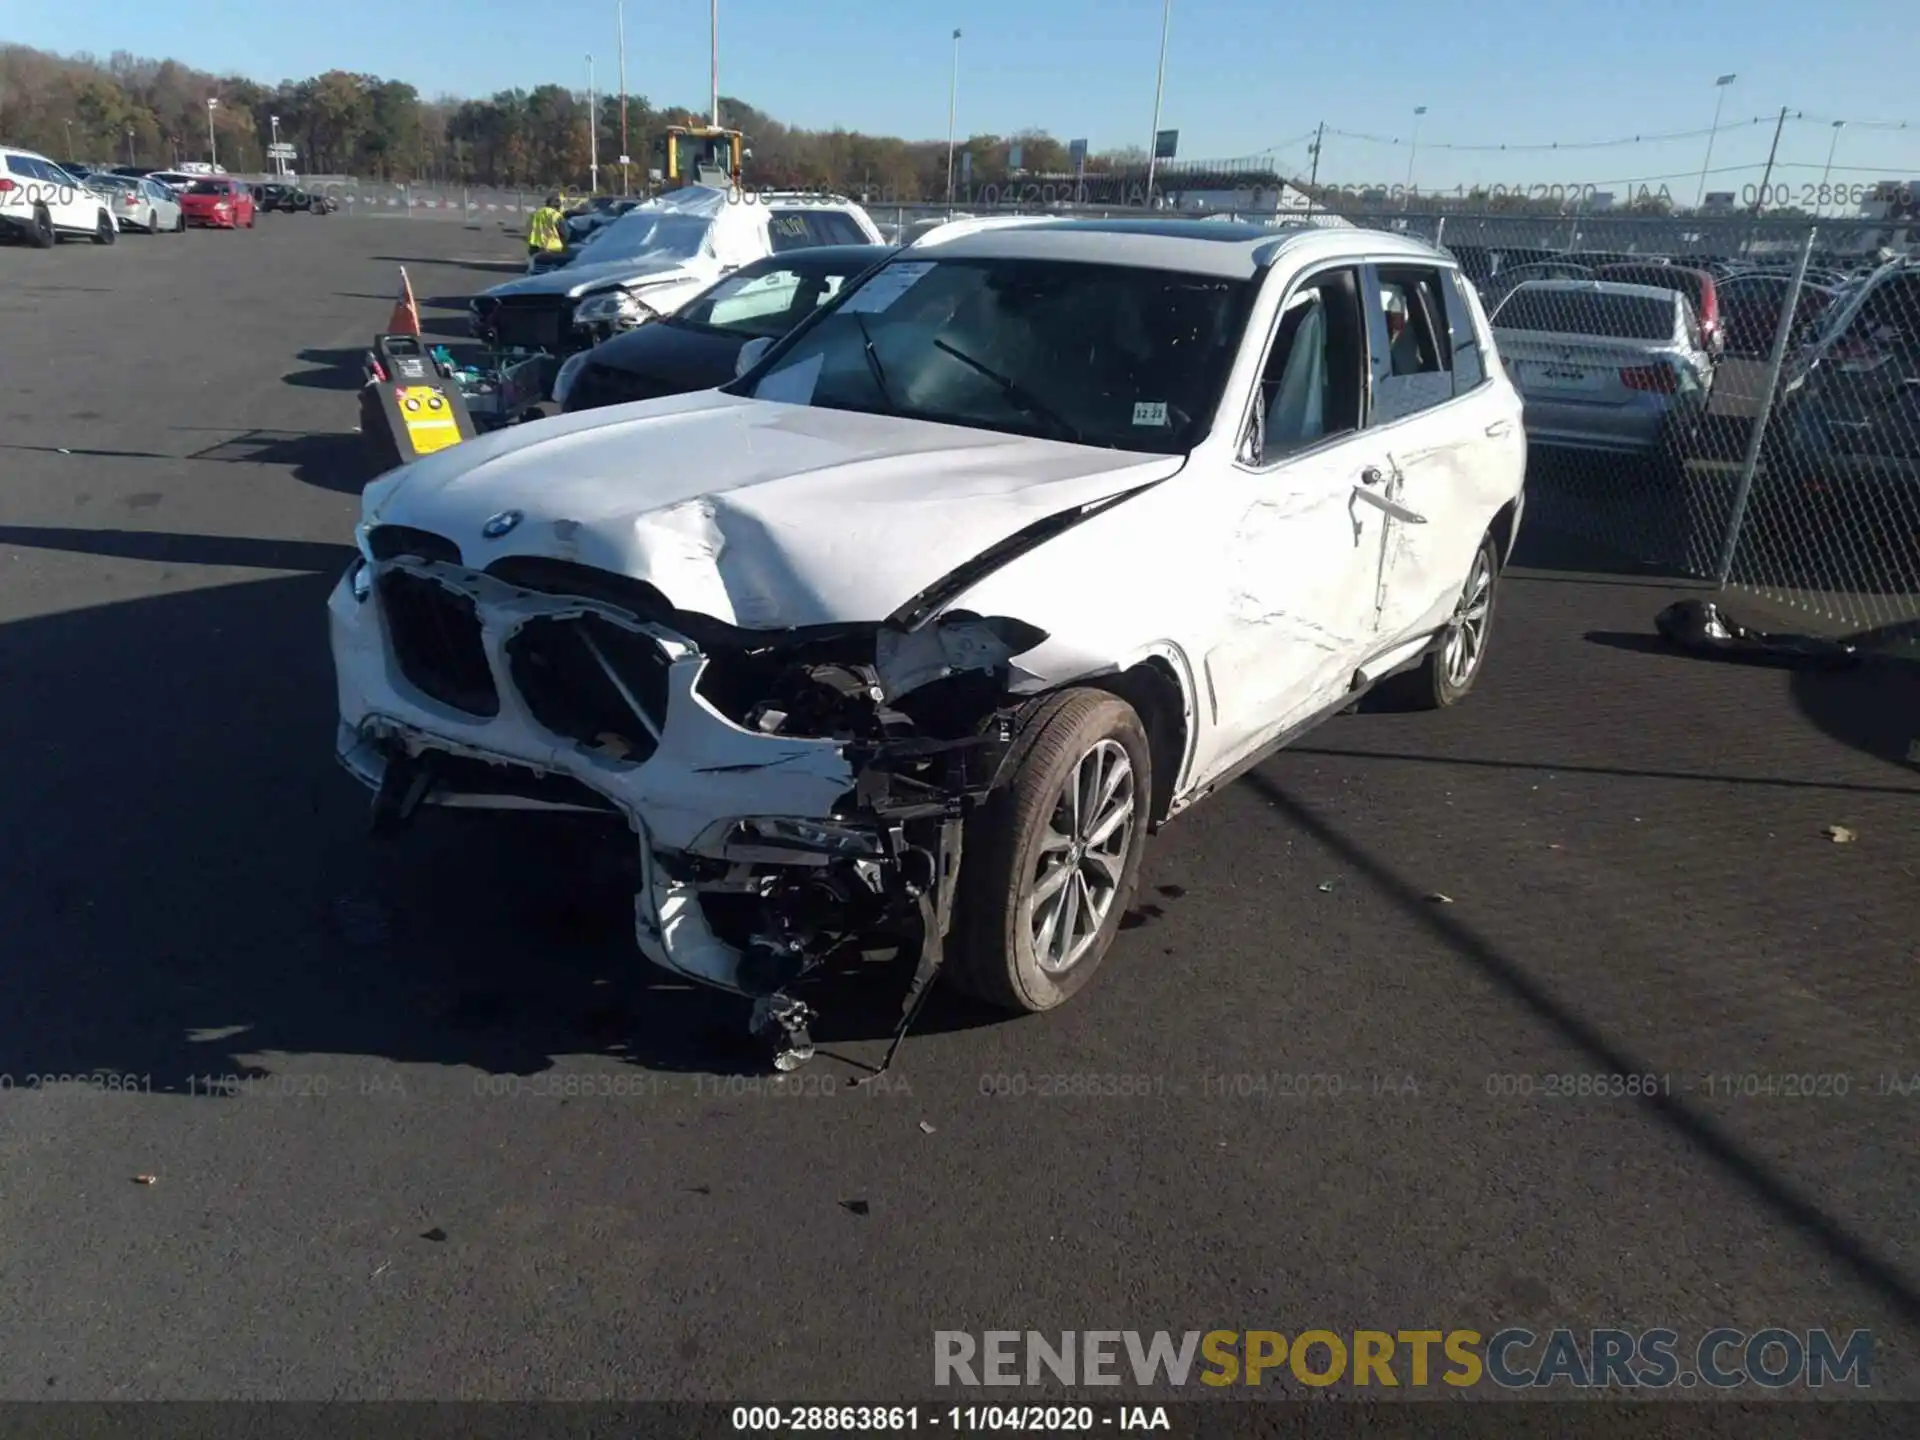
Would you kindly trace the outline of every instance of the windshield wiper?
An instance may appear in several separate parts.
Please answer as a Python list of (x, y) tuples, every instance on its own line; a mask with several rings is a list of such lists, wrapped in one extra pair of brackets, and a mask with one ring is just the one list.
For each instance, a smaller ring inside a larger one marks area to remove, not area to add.
[(863, 352), (876, 388), (889, 411), (898, 413), (900, 408), (890, 391), (880, 359), (863, 315), (856, 312), (853, 317), (863, 339)]
[(1077, 427), (1010, 377), (1003, 375), (937, 337), (932, 342), (935, 347), (971, 368), (999, 387), (1006, 398), (1019, 409), (1050, 424), (1075, 443), (1084, 443), (1084, 437)]

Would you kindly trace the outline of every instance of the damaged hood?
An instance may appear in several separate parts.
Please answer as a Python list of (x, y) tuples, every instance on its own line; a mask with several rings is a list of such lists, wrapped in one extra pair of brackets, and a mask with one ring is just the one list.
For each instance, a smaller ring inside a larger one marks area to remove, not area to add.
[[(709, 391), (506, 428), (418, 461), (369, 485), (363, 507), (365, 524), (400, 523), (452, 539), (473, 569), (510, 555), (538, 555), (615, 572), (653, 584), (676, 607), (754, 630), (880, 621), (943, 577), (1034, 522), (1170, 477), (1186, 457), (1145, 455), (904, 418), (760, 401)], [(482, 532), (491, 518), (505, 533), (490, 539)]]
[(484, 291), (481, 298), (498, 299), (515, 296), (550, 295), (578, 298), (592, 291), (642, 285), (692, 277), (710, 279), (719, 273), (719, 262), (709, 257), (684, 258), (668, 256), (627, 257), (595, 263), (585, 263), (592, 251), (583, 251), (580, 259), (558, 268), (504, 282)]

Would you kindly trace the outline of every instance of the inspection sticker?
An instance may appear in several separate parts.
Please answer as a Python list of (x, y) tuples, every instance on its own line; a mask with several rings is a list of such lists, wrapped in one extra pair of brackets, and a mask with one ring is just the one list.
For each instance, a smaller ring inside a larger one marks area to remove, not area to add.
[(842, 310), (854, 313), (881, 313), (887, 310), (934, 267), (934, 262), (904, 262), (890, 265), (872, 276), (843, 303)]
[(1168, 404), (1164, 402), (1137, 402), (1134, 407), (1132, 424), (1137, 427), (1146, 426), (1164, 427), (1168, 422)]

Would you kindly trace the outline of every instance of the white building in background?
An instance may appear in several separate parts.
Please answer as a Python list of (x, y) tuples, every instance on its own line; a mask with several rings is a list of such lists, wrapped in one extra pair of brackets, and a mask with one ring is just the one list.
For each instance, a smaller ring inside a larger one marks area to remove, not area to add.
[(1306, 213), (1310, 207), (1309, 196), (1290, 184), (1283, 182), (1273, 187), (1261, 186), (1236, 189), (1176, 190), (1169, 187), (1166, 193), (1172, 207), (1181, 211), (1208, 212), (1234, 212), (1252, 217), (1293, 212)]

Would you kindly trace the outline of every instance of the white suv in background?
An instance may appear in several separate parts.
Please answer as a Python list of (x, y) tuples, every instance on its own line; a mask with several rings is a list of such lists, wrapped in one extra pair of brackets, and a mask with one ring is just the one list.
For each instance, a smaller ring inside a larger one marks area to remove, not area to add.
[(31, 151), (0, 146), (0, 227), (40, 248), (51, 247), (61, 235), (86, 235), (99, 244), (113, 244), (118, 235), (117, 226), (107, 200), (50, 159)]
[(790, 989), (895, 950), (917, 996), (936, 969), (1009, 1011), (1042, 1011), (1069, 999), (1100, 967), (1135, 891), (1148, 832), (1391, 677), (1417, 707), (1454, 705), (1481, 674), (1500, 576), (1520, 521), (1526, 453), (1521, 410), (1477, 300), (1448, 255), (1391, 233), (1207, 222), (1045, 220), (955, 233), (898, 253), (778, 341), (749, 341), (738, 380), (719, 389), (589, 411), (493, 433), (393, 471), (365, 488), (358, 557), (330, 599), (342, 760), (394, 822), (422, 803), (598, 812), (637, 861), (636, 934), (640, 951), (670, 972), (753, 999), (759, 1030), (787, 1032), (779, 1067), (804, 1060), (806, 1007)]
[(863, 208), (843, 198), (690, 186), (642, 204), (597, 230), (567, 263), (494, 286), (470, 301), (470, 328), (476, 336), (502, 346), (567, 354), (674, 311), (736, 268), (787, 250), (823, 245), (885, 243)]

